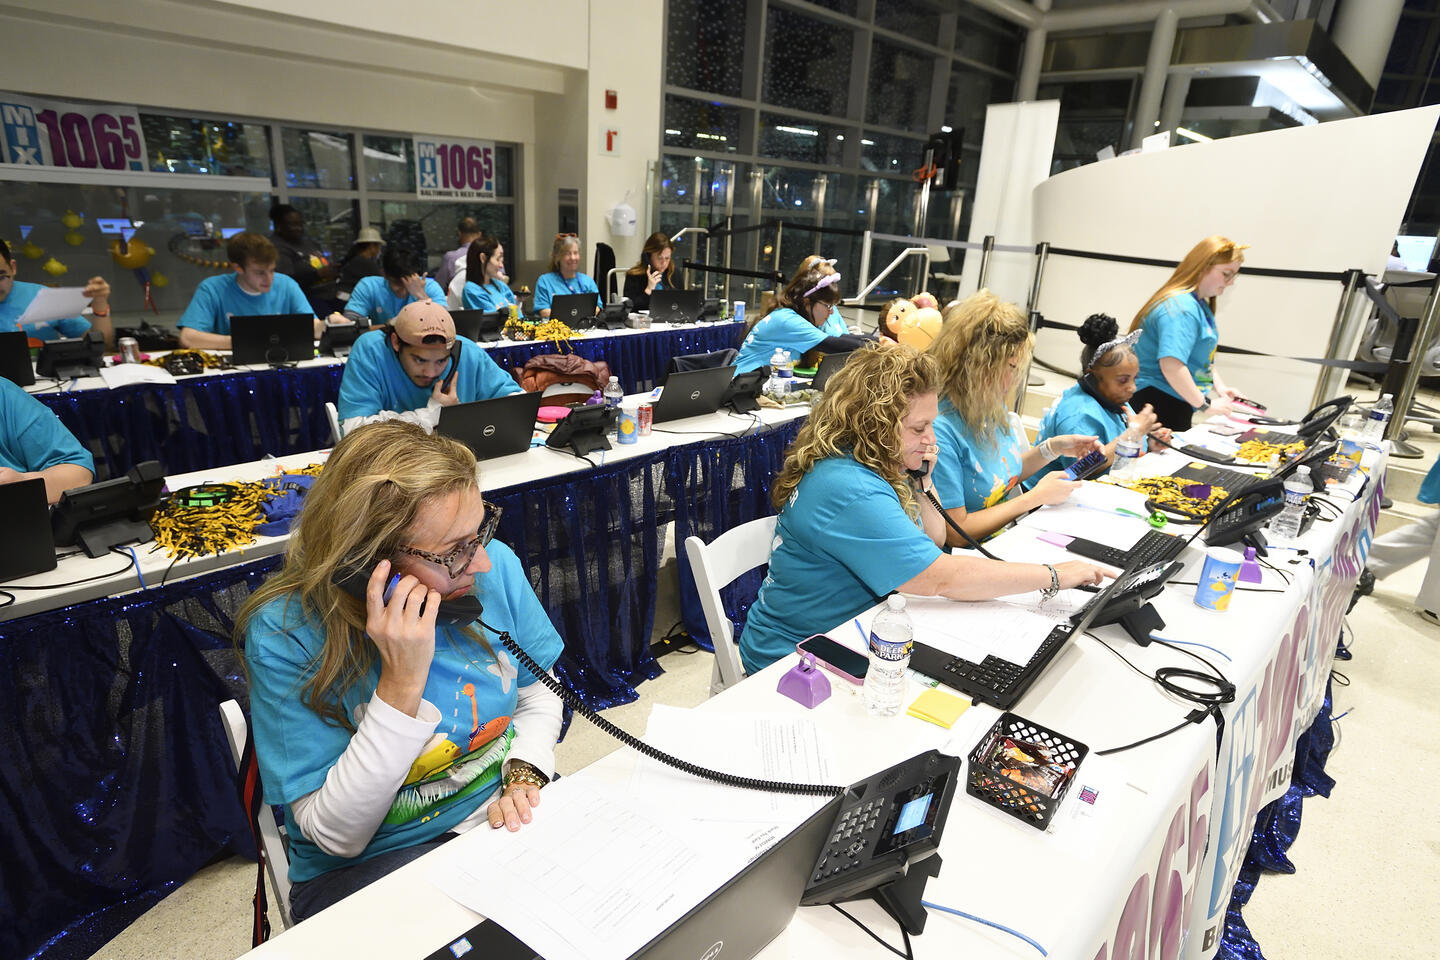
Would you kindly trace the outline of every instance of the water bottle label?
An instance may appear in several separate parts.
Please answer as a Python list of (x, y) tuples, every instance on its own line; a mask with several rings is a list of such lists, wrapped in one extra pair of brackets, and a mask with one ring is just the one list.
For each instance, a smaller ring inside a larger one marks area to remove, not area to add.
[(902, 642), (890, 642), (883, 639), (872, 632), (870, 636), (869, 646), (870, 654), (882, 660), (893, 662), (899, 662), (910, 656), (913, 643), (909, 640)]
[(1388, 412), (1375, 409), (1371, 409), (1369, 416), (1369, 419), (1373, 421), (1383, 421), (1387, 419), (1389, 415)]

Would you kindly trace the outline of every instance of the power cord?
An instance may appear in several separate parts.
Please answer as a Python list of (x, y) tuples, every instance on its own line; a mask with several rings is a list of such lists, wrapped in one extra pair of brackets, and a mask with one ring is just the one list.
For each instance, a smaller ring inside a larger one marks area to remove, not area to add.
[(1042, 957), (1048, 956), (1048, 952), (1035, 940), (1018, 931), (1000, 924), (953, 908), (927, 901), (922, 899), (921, 902), (924, 907), (958, 916), (990, 927), (1012, 935), (1024, 941), (1036, 949)]
[(886, 942), (863, 922), (842, 908), (838, 904), (831, 902), (830, 906), (853, 923), (879, 944), (894, 954), (909, 960), (913, 960), (913, 951), (908, 932), (903, 924), (898, 924), (905, 946), (904, 952)]

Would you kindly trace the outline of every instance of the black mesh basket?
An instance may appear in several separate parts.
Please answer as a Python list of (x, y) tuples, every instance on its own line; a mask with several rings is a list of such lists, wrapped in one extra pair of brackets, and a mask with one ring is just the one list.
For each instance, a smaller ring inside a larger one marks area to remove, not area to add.
[(1088, 752), (1087, 746), (1011, 713), (1002, 714), (969, 755), (966, 788), (967, 793), (1038, 829), (1046, 829), (1077, 775), (1072, 774), (1061, 786), (1057, 794), (1052, 797), (1008, 778), (997, 767), (984, 765), (979, 758), (989, 755), (994, 744), (1004, 737), (1037, 743), (1046, 747), (1053, 761), (1058, 763), (1073, 762), (1077, 768)]

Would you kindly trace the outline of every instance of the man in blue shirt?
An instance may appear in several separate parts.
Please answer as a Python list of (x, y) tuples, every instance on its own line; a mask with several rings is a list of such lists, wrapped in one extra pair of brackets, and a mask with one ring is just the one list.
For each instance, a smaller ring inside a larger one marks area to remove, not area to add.
[[(23, 325), (18, 321), (42, 289), (42, 285), (18, 280), (16, 276), (18, 267), (7, 244), (0, 239), (0, 332), (22, 330), (31, 339), (46, 341), (66, 337), (80, 337), (92, 328), (91, 322), (82, 317), (63, 318), (36, 323), (28, 321)], [(102, 277), (94, 276), (86, 284), (82, 293), (90, 299), (95, 329), (101, 334), (108, 346), (113, 342), (109, 304), (110, 286)]]
[(65, 490), (86, 485), (92, 482), (94, 466), (92, 457), (49, 409), (10, 380), (0, 377), (0, 484), (38, 477), (44, 479), (48, 501), (55, 504)]
[(442, 407), (499, 397), (522, 392), (517, 383), (496, 364), (489, 354), (472, 341), (457, 336), (454, 323), (443, 302), (423, 301), (406, 305), (388, 328), (363, 333), (355, 342), (342, 376), (337, 407), (343, 433), (375, 420), (398, 419), (414, 422), (433, 433)]
[[(311, 306), (297, 283), (290, 276), (276, 274), (277, 251), (269, 239), (259, 234), (243, 232), (229, 238), (226, 251), (234, 273), (208, 278), (201, 282), (178, 323), (181, 347), (208, 350), (227, 350), (231, 349), (230, 320), (232, 316), (296, 314), (313, 314)], [(325, 323), (317, 318), (314, 322), (316, 340), (323, 332)]]
[(443, 305), (446, 301), (445, 291), (436, 281), (425, 277), (423, 265), (418, 255), (400, 244), (392, 243), (385, 247), (381, 259), (383, 275), (366, 277), (357, 282), (344, 309), (344, 317), (363, 325), (390, 323), (406, 305), (417, 302), (433, 301)]

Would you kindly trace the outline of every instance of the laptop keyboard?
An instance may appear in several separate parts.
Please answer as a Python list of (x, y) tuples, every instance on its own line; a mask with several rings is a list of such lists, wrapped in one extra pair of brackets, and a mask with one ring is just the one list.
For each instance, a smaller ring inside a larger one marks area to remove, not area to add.
[(1240, 492), (1266, 479), (1264, 476), (1245, 473), (1210, 465), (1199, 466), (1192, 464), (1183, 468), (1183, 479), (1195, 484), (1206, 484), (1223, 488), (1229, 494)]
[(1137, 543), (1128, 550), (1114, 547), (1077, 537), (1065, 547), (1069, 552), (1118, 568), (1136, 569), (1175, 559), (1183, 550), (1186, 542), (1185, 538), (1156, 531), (1147, 531)]

